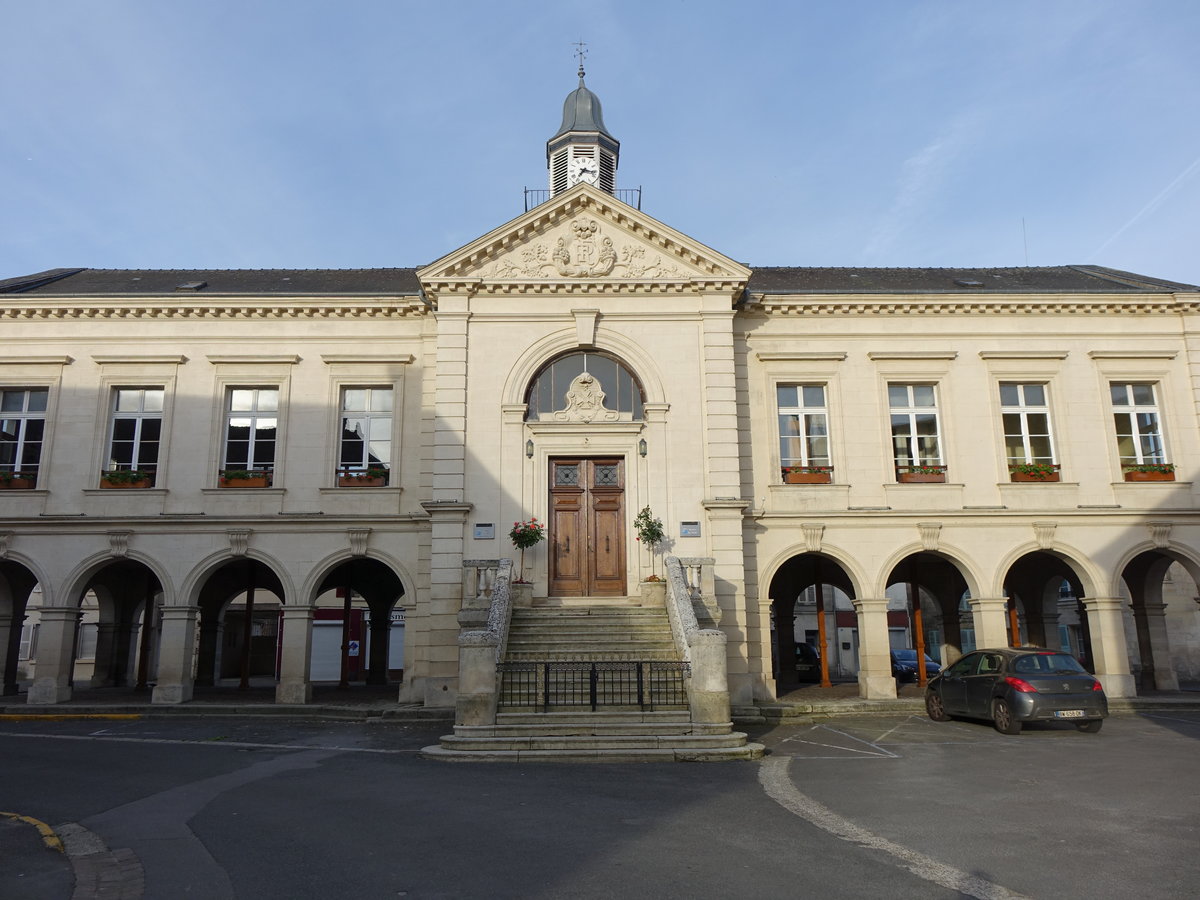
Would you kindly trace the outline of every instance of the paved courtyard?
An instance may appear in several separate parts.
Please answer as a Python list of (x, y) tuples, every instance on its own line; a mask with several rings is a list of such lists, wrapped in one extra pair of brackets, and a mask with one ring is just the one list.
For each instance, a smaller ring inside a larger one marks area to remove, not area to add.
[[(1200, 711), (1183, 709), (1114, 716), (1096, 736), (1062, 726), (1032, 727), (1013, 739), (977, 722), (933, 723), (918, 715), (844, 717), (754, 731), (771, 752), (761, 763), (608, 765), (450, 764), (422, 760), (416, 753), (443, 728), (436, 723), (378, 724), (282, 721), (220, 717), (0, 721), (0, 811), (17, 815), (0, 818), (0, 896), (36, 900), (69, 897), (78, 878), (82, 897), (314, 898), (336, 896), (435, 898), (679, 897), (790, 896), (922, 898), (954, 897), (1169, 898), (1192, 895), (1200, 879)], [(46, 846), (38, 821), (67, 838), (66, 854)]]

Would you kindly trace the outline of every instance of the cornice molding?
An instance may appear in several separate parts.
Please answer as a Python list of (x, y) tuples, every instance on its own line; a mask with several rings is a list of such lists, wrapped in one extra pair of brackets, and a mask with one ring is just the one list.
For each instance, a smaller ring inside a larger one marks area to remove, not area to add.
[(186, 356), (179, 354), (92, 354), (91, 358), (97, 365), (122, 364), (155, 364), (182, 365), (188, 361)]
[(327, 300), (300, 301), (296, 300), (270, 301), (251, 299), (210, 302), (180, 301), (178, 297), (131, 301), (94, 300), (80, 297), (43, 300), (16, 297), (0, 300), (0, 318), (45, 320), (64, 319), (216, 319), (363, 318), (371, 319), (422, 316), (430, 311), (428, 305), (417, 297), (389, 301), (382, 297), (349, 301)]
[(1200, 303), (1182, 299), (1138, 299), (1123, 295), (1105, 295), (1101, 297), (1082, 297), (1078, 295), (1013, 295), (987, 298), (950, 296), (934, 298), (919, 294), (899, 294), (871, 297), (787, 297), (757, 294), (750, 297), (744, 308), (749, 312), (774, 316), (902, 316), (929, 315), (1177, 315), (1200, 312)]
[(0, 366), (31, 365), (53, 365), (62, 366), (69, 365), (74, 362), (74, 358), (67, 355), (45, 355), (41, 356), (0, 356)]

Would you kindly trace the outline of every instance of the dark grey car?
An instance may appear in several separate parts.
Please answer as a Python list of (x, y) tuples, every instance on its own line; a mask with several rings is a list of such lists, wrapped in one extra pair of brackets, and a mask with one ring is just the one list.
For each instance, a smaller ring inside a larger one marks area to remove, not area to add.
[(1099, 682), (1083, 668), (1075, 658), (1064, 652), (1032, 647), (976, 650), (946, 668), (928, 683), (926, 694), (926, 707), (931, 720), (942, 721), (958, 716), (991, 720), (999, 732), (1017, 735), (1026, 721), (1071, 721), (1080, 731), (1097, 733), (1108, 713), (1106, 696)]

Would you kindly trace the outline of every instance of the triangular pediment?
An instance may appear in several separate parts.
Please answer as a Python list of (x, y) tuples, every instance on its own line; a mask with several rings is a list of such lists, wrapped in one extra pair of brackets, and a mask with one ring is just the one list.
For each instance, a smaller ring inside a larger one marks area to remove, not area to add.
[(455, 285), (499, 288), (535, 283), (543, 290), (557, 285), (567, 289), (589, 282), (646, 289), (656, 284), (693, 284), (740, 290), (752, 273), (745, 267), (590, 185), (580, 184), (418, 271), (417, 275), (426, 291), (453, 290)]

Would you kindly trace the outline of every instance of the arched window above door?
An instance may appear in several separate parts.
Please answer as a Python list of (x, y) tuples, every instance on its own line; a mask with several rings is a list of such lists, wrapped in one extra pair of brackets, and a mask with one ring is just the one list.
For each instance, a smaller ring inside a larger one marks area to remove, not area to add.
[(526, 421), (535, 422), (571, 421), (592, 423), (641, 421), (643, 417), (643, 391), (637, 379), (629, 369), (611, 356), (592, 351), (577, 351), (556, 358), (542, 368), (532, 380), (527, 397)]

